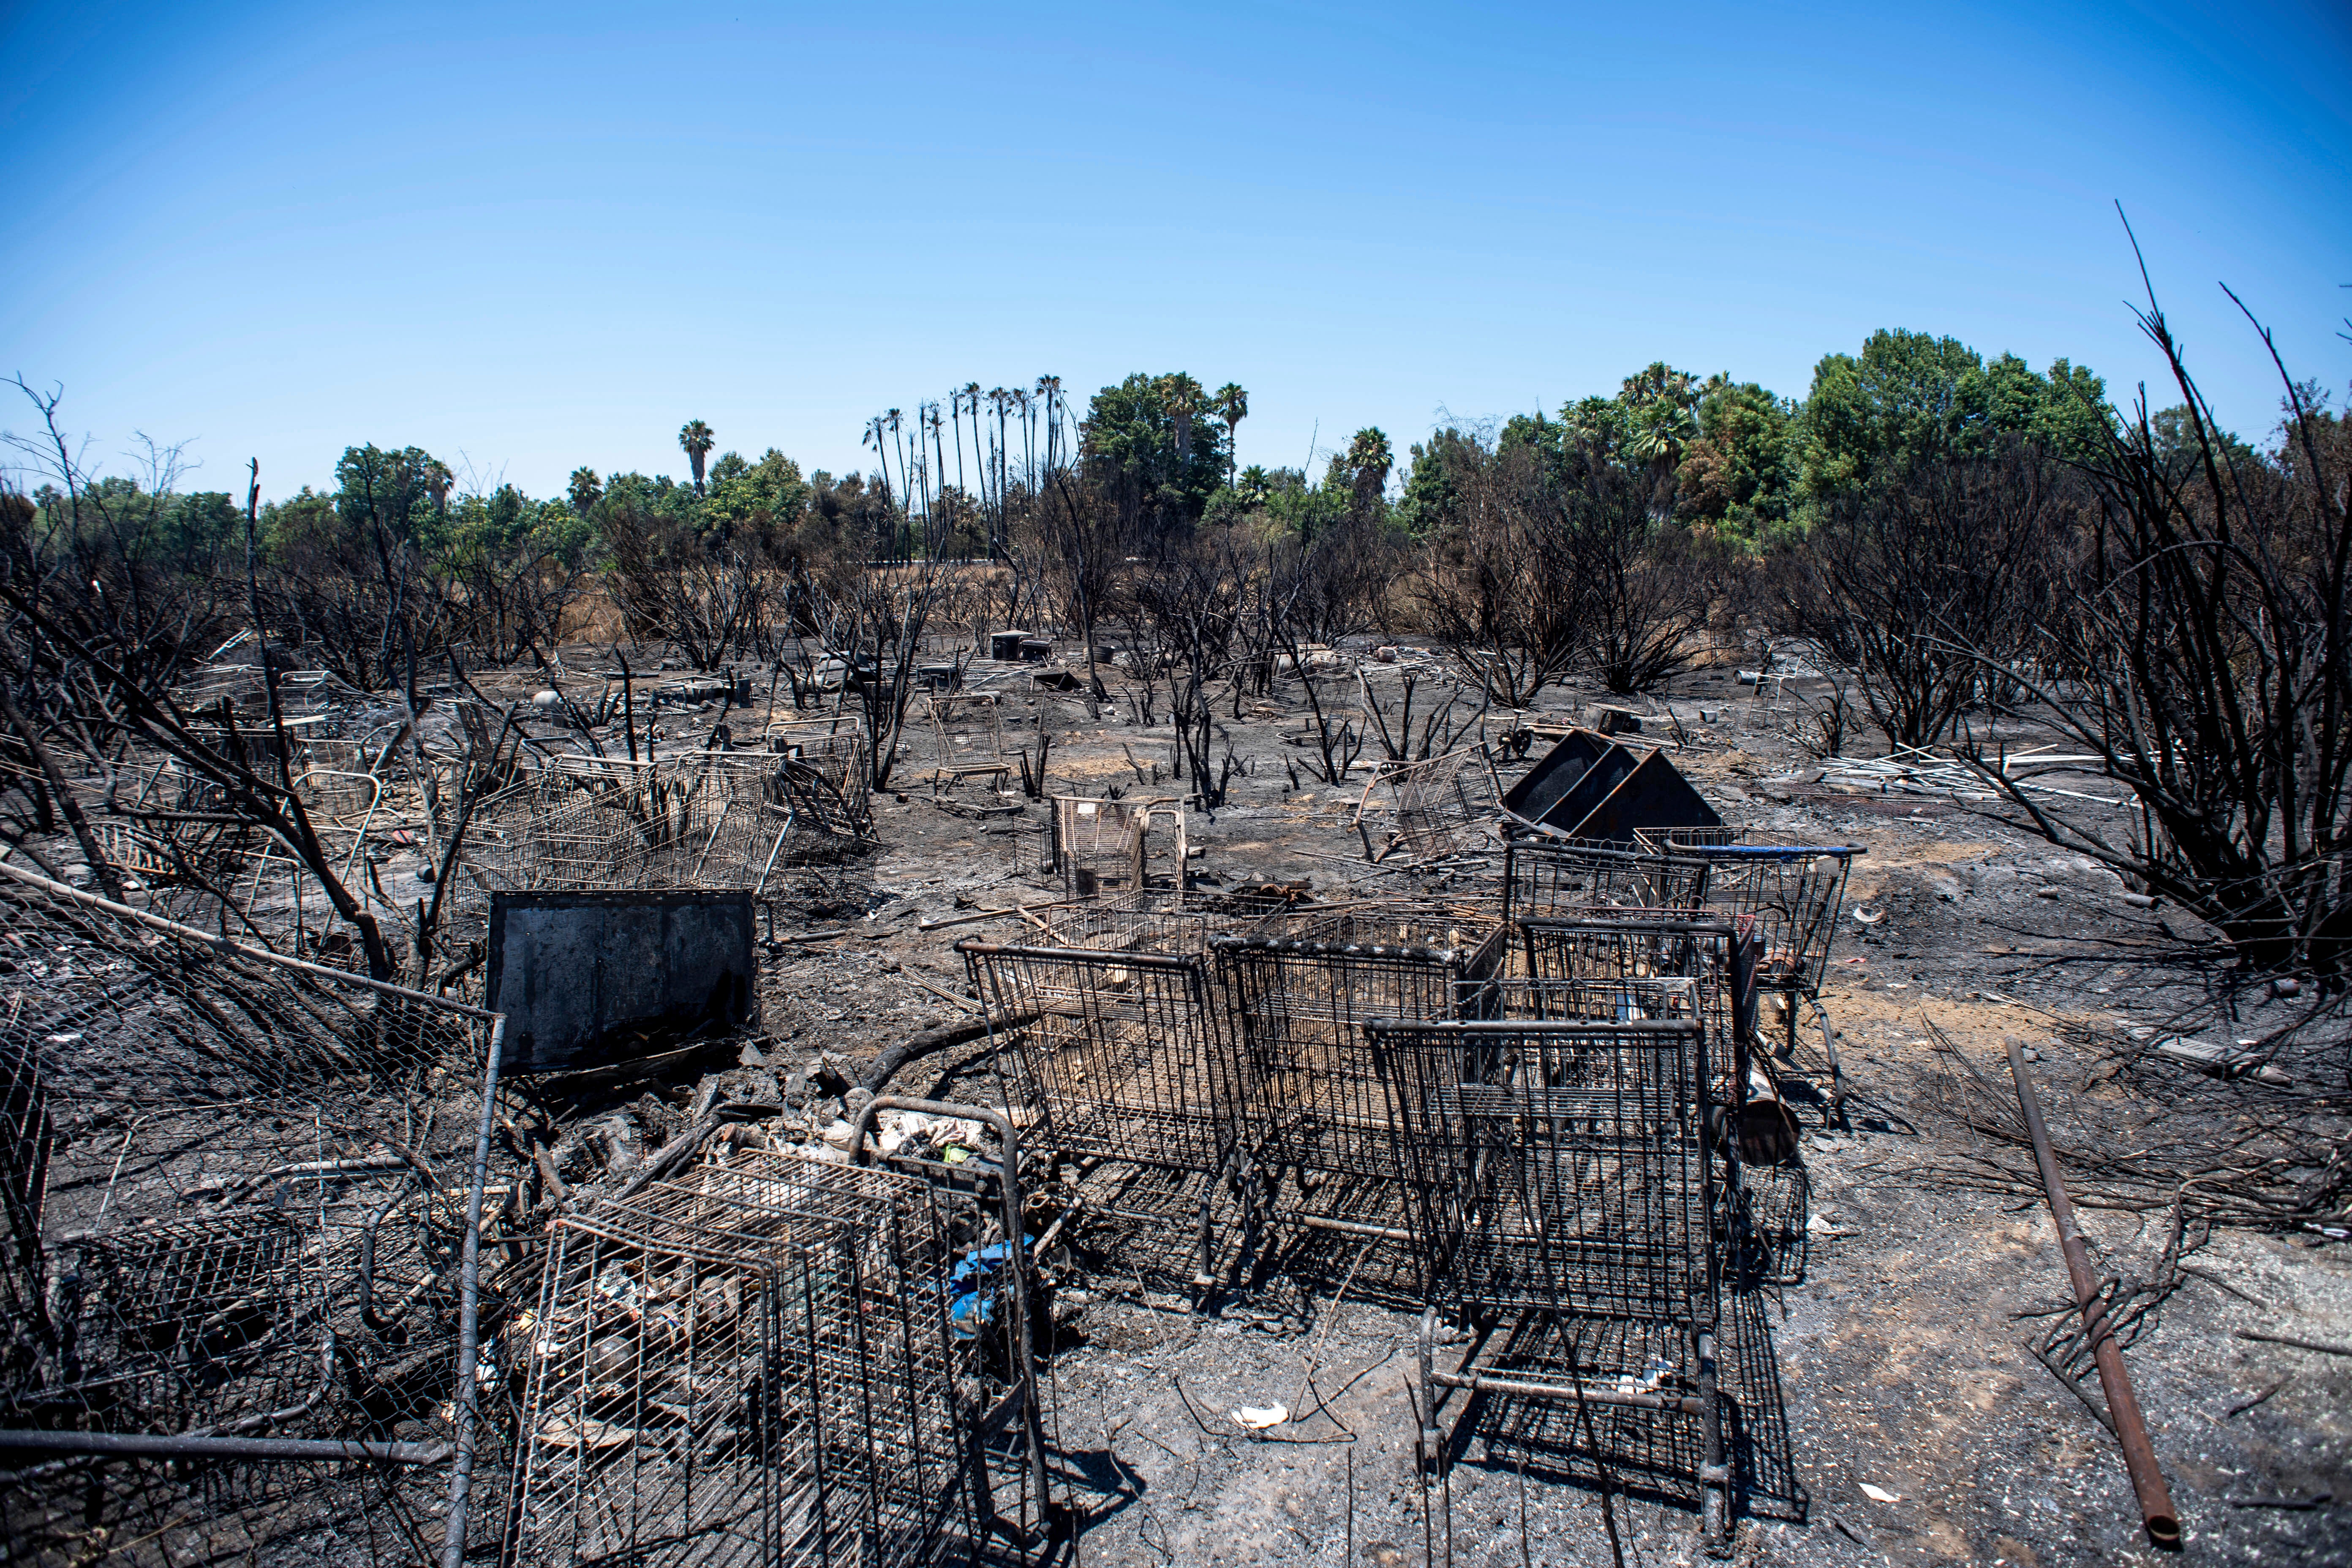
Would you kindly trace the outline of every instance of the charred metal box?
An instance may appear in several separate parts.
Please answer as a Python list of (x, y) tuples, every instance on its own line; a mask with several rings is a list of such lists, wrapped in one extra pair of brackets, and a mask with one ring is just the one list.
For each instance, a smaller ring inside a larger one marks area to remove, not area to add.
[(503, 892), (492, 894), (488, 931), (487, 1006), (506, 1015), (505, 1070), (526, 1073), (592, 1066), (671, 1047), (690, 1033), (710, 1037), (757, 1019), (757, 967), (752, 897), (749, 890), (686, 891)]

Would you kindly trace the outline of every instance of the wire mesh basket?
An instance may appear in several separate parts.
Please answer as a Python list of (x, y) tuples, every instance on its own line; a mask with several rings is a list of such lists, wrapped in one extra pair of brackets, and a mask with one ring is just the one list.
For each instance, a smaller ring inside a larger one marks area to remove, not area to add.
[(980, 1532), (972, 1454), (957, 1405), (948, 1289), (958, 1249), (944, 1209), (915, 1177), (778, 1153), (710, 1164), (555, 1226), (537, 1321), (529, 1326), (530, 1369), (513, 1510), (523, 1563), (645, 1565), (723, 1563), (911, 1564), (961, 1560)]
[(1830, 958), (1852, 861), (1861, 851), (1853, 846), (1753, 845), (1731, 841), (1735, 829), (1643, 829), (1638, 837), (1657, 852), (1703, 860), (1707, 864), (1706, 907), (1757, 921), (1763, 943), (1759, 977), (1765, 987), (1808, 997), (1817, 996)]
[[(572, 756), (554, 758), (474, 806), (467, 819), (452, 932), (478, 939), (489, 892), (696, 889), (765, 892), (781, 866), (809, 863), (854, 848), (870, 834), (862, 788), (845, 793), (843, 770), (860, 754), (858, 737), (809, 735), (785, 752), (698, 752), (650, 763)], [(833, 748), (812, 759), (810, 748)]]
[[(1326, 1227), (1390, 1237), (1399, 1235), (1391, 1085), (1374, 1067), (1361, 1028), (1371, 1018), (1434, 1019), (1459, 1016), (1479, 984), (1493, 974), (1506, 952), (1505, 931), (1483, 916), (1441, 907), (1400, 903), (1296, 911), (1267, 917), (1244, 935), (1218, 938), (1210, 944), (1247, 1066), (1265, 1109), (1265, 1159), (1277, 1182), (1293, 1181), (1295, 1193), (1276, 1189), (1278, 1208)], [(1368, 1184), (1380, 1189), (1368, 1205), (1361, 1195)], [(1379, 1214), (1377, 1220), (1348, 1217), (1349, 1212)]]
[(1603, 913), (1519, 921), (1514, 973), (1523, 978), (1549, 981), (1620, 982), (1686, 977), (1696, 983), (1696, 1009), (1706, 1024), (1712, 1102), (1732, 1108), (1744, 1104), (1758, 1016), (1756, 973), (1759, 946), (1752, 922), (1683, 910), (1612, 910)]
[(77, 1558), (110, 1541), (131, 1562), (181, 1562), (201, 1554), (301, 1561), (321, 1538), (340, 1539), (356, 1561), (415, 1562), (438, 1548), (453, 1453), (470, 1437), (459, 1343), (476, 1309), (475, 1244), (484, 1196), (510, 1193), (506, 1158), (477, 1139), (495, 1078), (496, 1019), (442, 999), (242, 947), (0, 865), (0, 921), (14, 950), (16, 1002), (0, 1038), (10, 1083), (0, 1183), (10, 1197), (12, 1294), (31, 1307), (11, 1330), (9, 1374), (0, 1391), (0, 1446), (15, 1456), (58, 1454), (3, 1484), (11, 1546), (27, 1562)]
[(1174, 889), (1139, 890), (1080, 901), (1046, 921), (1048, 940), (1058, 945), (1103, 951), (1196, 955), (1205, 952), (1212, 937), (1243, 929), (1259, 915), (1214, 907)]
[(1435, 1264), (1436, 1294), (1465, 1314), (1523, 1309), (1693, 1322), (1712, 1320), (1715, 1280), (1710, 1206), (1714, 1179), (1705, 1143), (1705, 1047), (1696, 1021), (1675, 1018), (1596, 1024), (1496, 1020), (1379, 1021), (1366, 1027), (1370, 1052), (1394, 1094), (1397, 1156), (1408, 1177), (1413, 1227)]
[(1437, 859), (1465, 854), (1484, 847), (1499, 809), (1494, 778), (1484, 747), (1469, 747), (1422, 761), (1381, 763), (1359, 805), (1360, 819), (1370, 805), (1373, 789), (1385, 788), (1390, 795), (1391, 844), (1403, 847), (1413, 859)]
[(1613, 909), (1696, 910), (1705, 906), (1708, 870), (1706, 861), (1687, 856), (1644, 853), (1617, 847), (1517, 838), (1506, 848), (1503, 890), (1503, 919), (1535, 919)]
[(1691, 1016), (1702, 1028), (1709, 1066), (1710, 1141), (1719, 1155), (1715, 1205), (1718, 1235), (1725, 1244), (1744, 1243), (1751, 1249), (1748, 1264), (1789, 1283), (1801, 1271), (1807, 1194), (1793, 1131), (1757, 1042), (1759, 988), (1754, 977), (1759, 946), (1752, 921), (1716, 918), (1695, 921), (1686, 916), (1622, 921), (1595, 919), (1522, 922), (1521, 975), (1498, 979), (1482, 999), (1480, 1016), (1599, 1020)]
[[(1729, 1507), (1712, 1356), (1719, 1289), (1714, 1166), (1707, 1145), (1706, 1049), (1700, 1023), (1689, 1016), (1588, 1023), (1501, 1019), (1371, 1023), (1365, 1031), (1375, 1058), (1394, 1086), (1399, 1163), (1407, 1169), (1411, 1222), (1433, 1263), (1433, 1289), (1420, 1342), (1423, 1454), (1441, 1465), (1451, 1448), (1437, 1426), (1437, 1409), (1450, 1388), (1547, 1409), (1554, 1422), (1575, 1411), (1584, 1435), (1570, 1445), (1621, 1458), (1630, 1446), (1598, 1426), (1631, 1427), (1634, 1452), (1704, 1489), (1710, 1537), (1719, 1535)], [(1472, 1331), (1454, 1364), (1440, 1366), (1433, 1327), (1442, 1310)]]
[(997, 1068), (1005, 1083), (1008, 1105), (1033, 1117), (1038, 1147), (1066, 1156), (1101, 1158), (1206, 1173), (1227, 1172), (1254, 1138), (1254, 1089), (1231, 1047), (1203, 958), (1065, 948), (1014, 947), (967, 942), (958, 944), (991, 1021)]
[(1056, 797), (1053, 803), (1052, 857), (1063, 878), (1065, 898), (1082, 899), (1134, 892), (1143, 888), (1144, 842), (1150, 818), (1150, 807), (1091, 799)]
[[(1253, 1165), (1260, 1135), (1256, 1089), (1234, 1050), (1202, 956), (1064, 948), (1010, 947), (969, 942), (957, 944), (991, 1022), (992, 1058), (1001, 1094), (1046, 1170), (1058, 1166), (1084, 1189), (1069, 1195), (1108, 1226), (1133, 1262), (1197, 1286), (1214, 1283), (1223, 1252), (1221, 1209), (1228, 1197), (1245, 1204), (1242, 1178)], [(1239, 1220), (1245, 1231), (1255, 1222), (1245, 1208)]]

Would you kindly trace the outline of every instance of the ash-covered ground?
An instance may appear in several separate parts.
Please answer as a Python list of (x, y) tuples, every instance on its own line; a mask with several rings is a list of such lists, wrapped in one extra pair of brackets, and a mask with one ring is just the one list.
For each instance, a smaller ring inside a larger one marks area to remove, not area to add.
[[(1802, 1280), (1728, 1292), (1724, 1351), (1740, 1407), (1738, 1562), (2098, 1563), (2152, 1561), (2116, 1443), (2098, 1422), (2095, 1377), (2073, 1393), (2031, 1350), (2072, 1300), (2065, 1268), (2031, 1163), (1957, 1115), (1954, 1085), (1972, 1069), (2005, 1092), (2004, 1037), (2029, 1047), (2062, 1135), (2165, 1141), (2172, 1071), (2185, 1117), (2255, 1120), (2279, 1111), (2258, 1082), (2217, 1086), (2185, 1066), (2113, 1068), (2134, 1042), (2171, 1034), (2260, 1036), (2269, 998), (2180, 955), (2200, 939), (2194, 922), (1932, 781), (1873, 787), (1798, 746), (1803, 689), (1759, 695), (1722, 669), (1630, 704), (1670, 761), (1758, 842), (1861, 845), (1821, 1004), (1851, 1084), (1843, 1125), (1830, 1113), (1819, 1024), (1807, 1009), (1788, 1072), (1812, 1185)], [(1350, 1237), (1275, 1232), (1205, 1308), (1086, 1248), (1055, 1254), (1050, 1426), (1088, 1563), (1611, 1562), (1611, 1516), (1626, 1562), (1698, 1561), (1697, 1513), (1685, 1502), (1565, 1478), (1497, 1412), (1445, 1408), (1455, 1463), (1441, 1481), (1419, 1470), (1409, 1392), (1420, 1319), (1398, 1258)], [(2352, 1357), (2276, 1342), (2352, 1345), (2352, 1247), (2313, 1228), (2185, 1223), (2176, 1243), (2168, 1206), (2099, 1207), (2094, 1181), (2082, 1216), (2101, 1274), (2170, 1286), (2131, 1323), (2126, 1355), (2194, 1559), (2216, 1563), (2334, 1563), (2352, 1560)], [(907, 756), (875, 803), (878, 851), (792, 873), (763, 970), (758, 1072), (821, 1122), (877, 1051), (971, 1011), (958, 940), (1033, 941), (1031, 917), (995, 912), (1062, 896), (1043, 868), (1046, 811), (1009, 773), (931, 787), (939, 743), (910, 721)], [(1501, 855), (1435, 869), (1368, 861), (1356, 820), (1378, 743), (1332, 783), (1294, 681), (1216, 720), (1215, 752), (1240, 760), (1223, 805), (1188, 812), (1192, 886), (1205, 893), (1283, 883), (1321, 900), (1389, 896), (1491, 900)], [(1142, 726), (1131, 699), (1101, 712), (1006, 673), (1003, 757), (1050, 732), (1052, 791), (1181, 800), (1198, 786), (1174, 775), (1170, 729)], [(910, 1063), (891, 1089), (992, 1096), (967, 1050)], [(698, 1080), (690, 1074), (623, 1106), (652, 1145), (687, 1121)], [(712, 704), (661, 718), (663, 748), (702, 745), (715, 723), (757, 734), (754, 715)], [(1486, 716), (1482, 731), (1585, 721), (1598, 693), (1564, 690), (1539, 714)], [(957, 764), (990, 762), (996, 736), (968, 728), (945, 736)], [(1293, 1419), (1253, 1433), (1232, 1412), (1280, 1405)], [(1426, 695), (1446, 679), (1436, 658), (1405, 650)], [(1353, 718), (1353, 679), (1329, 681), (1326, 705)], [(1397, 667), (1366, 665), (1374, 698), (1395, 695)], [(2089, 775), (2051, 773), (2084, 796), (2114, 793)], [(2054, 739), (2013, 721), (2006, 737), (2021, 749)], [(2331, 1083), (2298, 1082), (2293, 1094), (2344, 1089), (2341, 1044)], [(541, 678), (518, 672), (506, 684), (526, 697)]]

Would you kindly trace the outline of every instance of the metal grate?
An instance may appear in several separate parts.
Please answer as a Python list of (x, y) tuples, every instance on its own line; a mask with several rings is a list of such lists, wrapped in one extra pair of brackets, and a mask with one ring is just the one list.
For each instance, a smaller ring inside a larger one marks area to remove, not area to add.
[(1696, 1008), (1707, 1029), (1711, 1100), (1718, 1105), (1743, 1106), (1758, 1016), (1756, 973), (1759, 946), (1752, 922), (1682, 911), (1612, 910), (1605, 914), (1522, 921), (1518, 926), (1517, 973), (1534, 980), (1618, 983), (1686, 976), (1696, 984)]
[(1005, 946), (967, 942), (958, 944), (991, 1021), (997, 1066), (1016, 1116), (1032, 1114), (1039, 1146), (1058, 1155), (1097, 1158), (1208, 1173), (1228, 1171), (1252, 1139), (1254, 1094), (1229, 1047), (1221, 1012), (1213, 1000), (1205, 960), (1192, 956)]
[(1522, 928), (1526, 976), (1497, 980), (1482, 999), (1481, 1016), (1622, 1021), (1660, 1017), (1692, 1017), (1701, 1026), (1710, 1065), (1709, 1102), (1720, 1115), (1711, 1134), (1720, 1158), (1716, 1202), (1718, 1237), (1750, 1244), (1748, 1266), (1769, 1279), (1790, 1284), (1802, 1276), (1808, 1186), (1792, 1151), (1783, 1162), (1757, 1154), (1779, 1144), (1783, 1111), (1771, 1091), (1758, 1095), (1752, 1073), (1769, 1067), (1756, 1043), (1758, 988), (1752, 977), (1758, 947), (1751, 922), (1661, 919), (1646, 922), (1528, 921)]
[(1382, 763), (1359, 806), (1359, 820), (1370, 805), (1373, 788), (1387, 787), (1392, 811), (1391, 845), (1401, 845), (1413, 859), (1437, 859), (1469, 853), (1482, 847), (1499, 811), (1493, 775), (1484, 749), (1473, 746), (1417, 762)]
[[(863, 813), (863, 792), (845, 792), (840, 774), (859, 751), (852, 737), (810, 736), (783, 753), (704, 752), (647, 764), (600, 758), (560, 757), (474, 808), (464, 848), (465, 871), (479, 890), (531, 891), (692, 888), (763, 891), (777, 867), (821, 857), (827, 847), (852, 847), (871, 831)], [(807, 755), (816, 747), (834, 748), (826, 755)]]
[(1707, 885), (1707, 862), (1688, 857), (1642, 853), (1613, 847), (1517, 839), (1507, 847), (1505, 858), (1503, 919), (1543, 918), (1615, 908), (1696, 910), (1704, 905)]
[(1465, 1314), (1527, 1309), (1686, 1322), (1712, 1321), (1715, 1278), (1710, 1211), (1714, 1179), (1705, 1146), (1705, 1050), (1695, 1021), (1674, 1019), (1595, 1025), (1494, 1020), (1374, 1023), (1366, 1030), (1372, 1055), (1394, 1093), (1399, 1163), (1407, 1176), (1417, 1236), (1436, 1263), (1437, 1296)]
[(0, 1310), (7, 1320), (0, 1328), (0, 1391), (15, 1389), (37, 1373), (44, 1348), (37, 1327), (43, 1323), (47, 1276), (40, 1226), (55, 1131), (49, 1114), (49, 1101), (29, 1039), (12, 1035), (0, 1040), (0, 1205), (5, 1211), (5, 1257), (0, 1257)]
[(1222, 1255), (1220, 1208), (1226, 1197), (1246, 1203), (1242, 1178), (1253, 1163), (1259, 1132), (1255, 1089), (1241, 1067), (1212, 990), (1204, 956), (958, 943), (991, 1022), (992, 1062), (1004, 1104), (1037, 1152), (1040, 1169), (1064, 1166), (1064, 1200), (1118, 1240), (1126, 1266), (1205, 1286), (1215, 1282)]
[(786, 1155), (760, 1154), (710, 1165), (555, 1226), (536, 1324), (515, 1512), (526, 1561), (643, 1565), (727, 1563), (906, 1564), (949, 1561), (950, 1545), (974, 1540), (979, 1514), (953, 1387), (948, 1287), (957, 1253), (944, 1208), (917, 1178)]
[(1706, 899), (1706, 907), (1757, 921), (1762, 941), (1760, 982), (1769, 988), (1816, 997), (1832, 952), (1852, 860), (1861, 850), (1852, 846), (1751, 845), (1727, 842), (1731, 829), (1645, 830), (1643, 840), (1661, 852), (1704, 860), (1708, 868)]
[(1244, 929), (1255, 915), (1218, 910), (1175, 889), (1147, 889), (1082, 901), (1047, 921), (1047, 935), (1057, 945), (1102, 951), (1177, 954), (1204, 954), (1213, 937)]
[[(1540, 1410), (1567, 1444), (1624, 1468), (1627, 1455), (1705, 1490), (1709, 1541), (1720, 1538), (1729, 1513), (1711, 1342), (1719, 1310), (1713, 1158), (1707, 1147), (1706, 1044), (1697, 1021), (1685, 1017), (1586, 1023), (1489, 1020), (1370, 1024), (1366, 1036), (1396, 1095), (1400, 1164), (1407, 1170), (1414, 1226), (1433, 1263), (1434, 1286), (1420, 1343), (1423, 1453), (1441, 1464), (1452, 1447), (1437, 1426), (1439, 1405), (1454, 1388)], [(1453, 1366), (1439, 1366), (1433, 1331), (1439, 1309), (1472, 1329), (1468, 1345)]]
[[(1269, 917), (1243, 936), (1219, 938), (1211, 944), (1253, 1081), (1266, 1110), (1265, 1159), (1275, 1173), (1278, 1207), (1337, 1228), (1382, 1235), (1396, 1233), (1393, 1190), (1383, 1204), (1391, 1216), (1379, 1224), (1344, 1217), (1339, 1206), (1361, 1212), (1360, 1184), (1318, 1182), (1317, 1175), (1367, 1178), (1392, 1190), (1398, 1180), (1390, 1083), (1375, 1068), (1361, 1029), (1372, 1018), (1435, 1019), (1459, 1016), (1476, 984), (1492, 974), (1505, 952), (1505, 932), (1483, 917), (1426, 905), (1396, 904), (1305, 910)], [(1286, 1196), (1278, 1184), (1296, 1183)]]
[(1155, 816), (1174, 816), (1179, 844), (1182, 838), (1181, 810), (1161, 803), (1129, 803), (1059, 795), (1054, 798), (1052, 853), (1063, 880), (1066, 898), (1088, 899), (1133, 893), (1145, 888), (1147, 845)]
[[(18, 1134), (0, 1142), (13, 1223), (40, 1243), (16, 1273), (45, 1272), (51, 1288), (15, 1332), (19, 1363), (0, 1391), (0, 1429), (194, 1446), (181, 1458), (89, 1454), (47, 1463), (8, 1486), (11, 1541), (29, 1561), (76, 1555), (95, 1538), (123, 1542), (130, 1562), (179, 1562), (201, 1555), (287, 1552), (322, 1531), (341, 1536), (358, 1560), (415, 1562), (437, 1549), (456, 1423), (460, 1330), (475, 1310), (468, 1217), (507, 1167), (477, 1142), (499, 1038), (491, 1014), (234, 944), (0, 865), (0, 920), (15, 949), (16, 1001), (0, 1032), (0, 1058), (12, 1063), (11, 1107), (43, 1103), (50, 1131), (45, 1182), (37, 1121), (11, 1110)], [(202, 1451), (220, 1439), (390, 1444), (396, 1462), (310, 1461), (316, 1451), (234, 1456)]]

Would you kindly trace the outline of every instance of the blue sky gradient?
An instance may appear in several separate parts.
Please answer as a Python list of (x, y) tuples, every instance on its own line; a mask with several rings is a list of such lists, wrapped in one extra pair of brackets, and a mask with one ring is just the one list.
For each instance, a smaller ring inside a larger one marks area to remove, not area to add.
[(2113, 203), (2129, 211), (2158, 289), (2223, 420), (2252, 437), (2274, 425), (2279, 385), (2259, 342), (2215, 285), (2227, 279), (2273, 331), (2288, 365), (2344, 395), (2352, 249), (2352, 12), (2314, 4), (1920, 6), (1071, 6), (159, 5), (89, 1), (10, 5), (0, 26), (0, 163), (12, 200), (0, 252), (0, 372), (66, 387), (65, 416), (102, 458), (141, 432), (191, 444), (199, 488), (239, 489), (244, 458), (257, 455), (268, 495), (325, 482), (346, 444), (423, 445), (465, 474), (552, 494), (573, 467), (683, 473), (677, 426), (705, 417), (727, 450), (780, 447), (812, 468), (857, 468), (863, 421), (882, 408), (1056, 373), (1080, 395), (1130, 371), (1180, 369), (1250, 390), (1240, 460), (1295, 467), (1377, 423), (1403, 448), (1438, 422), (1557, 407), (1659, 358), (1803, 395), (1816, 360), (1885, 326), (1954, 334), (1981, 351), (2090, 364), (2120, 394), (2158, 371), (2126, 306), (2139, 280)]

